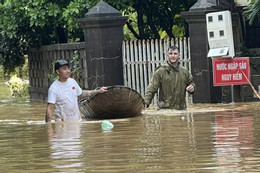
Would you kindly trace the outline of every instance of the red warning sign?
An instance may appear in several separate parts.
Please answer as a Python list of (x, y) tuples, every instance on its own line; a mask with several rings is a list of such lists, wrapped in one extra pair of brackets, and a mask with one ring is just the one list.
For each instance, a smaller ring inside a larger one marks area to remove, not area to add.
[(249, 57), (242, 57), (238, 58), (213, 58), (213, 82), (214, 86), (234, 85), (248, 84), (248, 80), (246, 79), (247, 77), (250, 81), (250, 68)]

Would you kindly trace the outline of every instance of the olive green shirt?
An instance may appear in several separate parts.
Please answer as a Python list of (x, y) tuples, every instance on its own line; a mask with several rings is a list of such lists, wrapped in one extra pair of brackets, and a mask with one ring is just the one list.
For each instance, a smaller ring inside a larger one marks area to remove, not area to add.
[[(145, 93), (145, 98), (144, 98), (146, 105), (150, 105), (155, 93), (157, 93), (157, 92), (159, 88), (159, 95), (158, 104), (159, 108), (163, 108), (165, 109), (169, 108), (181, 110), (186, 108), (186, 103), (185, 99), (186, 95), (186, 87), (190, 85), (194, 85), (194, 92), (195, 90), (195, 84), (193, 80), (193, 78), (191, 74), (186, 68), (179, 64), (175, 67), (171, 66), (168, 62), (158, 67), (155, 72), (149, 84)], [(191, 93), (192, 94), (195, 92)]]

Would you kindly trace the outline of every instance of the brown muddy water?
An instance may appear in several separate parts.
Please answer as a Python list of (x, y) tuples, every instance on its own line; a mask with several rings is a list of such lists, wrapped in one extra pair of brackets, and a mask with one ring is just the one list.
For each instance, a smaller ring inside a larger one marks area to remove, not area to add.
[(190, 105), (186, 111), (158, 110), (151, 109), (145, 110), (141, 116), (132, 118), (110, 120), (114, 125), (114, 129), (110, 131), (102, 131), (101, 126), (102, 121), (84, 120), (79, 123), (57, 123), (45, 124), (44, 119), (46, 104), (41, 102), (13, 101), (8, 98), (8, 88), (1, 84), (0, 99), (0, 172), (53, 173), (109, 172), (113, 173), (122, 172), (140, 172), (215, 173), (229, 173), (260, 172), (260, 102), (221, 104), (198, 104)]

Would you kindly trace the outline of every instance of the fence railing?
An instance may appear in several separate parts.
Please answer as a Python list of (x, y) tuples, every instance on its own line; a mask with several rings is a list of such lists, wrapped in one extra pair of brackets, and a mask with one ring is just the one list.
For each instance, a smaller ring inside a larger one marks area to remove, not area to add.
[[(189, 38), (175, 38), (159, 39), (139, 40), (127, 41), (123, 42), (122, 48), (122, 52), (124, 76), (124, 85), (134, 89), (138, 92), (143, 96), (151, 78), (154, 72), (158, 66), (167, 60), (167, 51), (168, 47), (173, 45), (177, 46), (180, 50), (181, 56), (180, 61), (187, 69), (191, 70), (190, 55), (190, 45)], [(155, 104), (157, 101), (157, 94), (154, 99)], [(190, 101), (189, 96), (187, 93), (187, 101)]]

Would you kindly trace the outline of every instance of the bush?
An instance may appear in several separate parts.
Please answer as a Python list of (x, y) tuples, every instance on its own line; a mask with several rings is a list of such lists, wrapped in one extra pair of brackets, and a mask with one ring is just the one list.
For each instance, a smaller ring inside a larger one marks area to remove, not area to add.
[(13, 75), (10, 79), (10, 80), (5, 83), (9, 86), (11, 93), (11, 97), (14, 98), (24, 98), (24, 99), (28, 98), (29, 94), (28, 89), (28, 82), (26, 81), (24, 81), (18, 77), (16, 76), (18, 75)]

